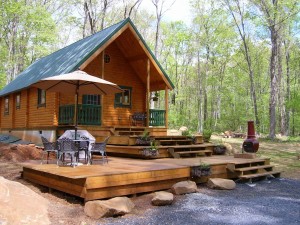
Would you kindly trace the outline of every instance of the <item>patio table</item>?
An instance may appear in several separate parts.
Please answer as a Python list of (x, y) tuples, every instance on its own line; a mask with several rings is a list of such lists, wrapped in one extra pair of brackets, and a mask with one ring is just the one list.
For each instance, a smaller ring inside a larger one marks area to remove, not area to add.
[[(72, 140), (77, 144), (82, 141), (88, 141), (89, 143), (88, 150), (91, 150), (93, 142), (94, 144), (96, 140), (94, 136), (93, 136), (86, 130), (77, 130), (77, 136), (75, 139), (75, 131), (73, 130), (66, 130), (63, 135), (62, 135), (57, 139), (60, 140), (64, 138), (68, 138)], [(86, 152), (83, 152), (78, 149), (78, 159), (84, 157), (86, 157)], [(88, 159), (87, 162), (89, 162), (89, 159), (87, 158)], [(88, 158), (88, 155), (87, 156)], [(78, 165), (78, 162), (77, 163)]]

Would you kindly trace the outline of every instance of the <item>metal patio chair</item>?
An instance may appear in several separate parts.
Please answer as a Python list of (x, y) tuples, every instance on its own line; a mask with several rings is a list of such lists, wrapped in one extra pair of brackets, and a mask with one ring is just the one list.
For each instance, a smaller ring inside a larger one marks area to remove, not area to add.
[(88, 157), (89, 151), (88, 153), (89, 147), (89, 138), (85, 137), (86, 136), (81, 136), (80, 139), (82, 139), (78, 142), (77, 143), (78, 150), (77, 161), (79, 161), (80, 153), (82, 151), (84, 151), (85, 156), (84, 160), (85, 158), (85, 163), (88, 163), (89, 161), (89, 155)]
[(43, 161), (46, 154), (47, 154), (47, 165), (49, 161), (49, 156), (51, 152), (55, 153), (56, 157), (56, 163), (58, 166), (58, 161), (59, 155), (58, 150), (59, 152), (57, 142), (49, 142), (48, 139), (43, 136), (41, 136), (42, 141), (44, 148), (44, 149), (42, 153), (41, 165), (42, 163), (43, 165)]
[(92, 146), (91, 150), (89, 150), (89, 161), (91, 165), (93, 162), (93, 153), (100, 153), (102, 157), (102, 161), (104, 165), (106, 159), (107, 164), (108, 162), (106, 151), (106, 146), (108, 141), (110, 137), (109, 135), (103, 142), (98, 142), (90, 144), (92, 145)]
[(58, 157), (60, 161), (61, 161), (64, 166), (65, 162), (65, 157), (67, 154), (70, 155), (71, 159), (71, 163), (70, 165), (74, 167), (76, 162), (72, 161), (75, 159), (76, 159), (78, 153), (78, 149), (75, 144), (74, 140), (67, 138), (63, 138), (59, 140), (59, 144), (60, 148), (59, 153), (59, 157)]

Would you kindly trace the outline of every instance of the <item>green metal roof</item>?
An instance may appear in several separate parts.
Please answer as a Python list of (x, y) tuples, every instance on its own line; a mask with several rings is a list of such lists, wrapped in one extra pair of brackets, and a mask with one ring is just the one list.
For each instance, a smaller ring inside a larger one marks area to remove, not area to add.
[(125, 25), (129, 22), (135, 30), (140, 38), (163, 73), (174, 89), (174, 86), (165, 72), (141, 36), (132, 22), (129, 18), (124, 20), (101, 31), (95, 34), (80, 40), (49, 55), (38, 60), (32, 64), (21, 73), (11, 82), (3, 88), (0, 92), (0, 96), (6, 95), (10, 93), (19, 91), (28, 87), (34, 83), (44, 78), (62, 74), (72, 72), (76, 70), (98, 49), (103, 45), (117, 32)]

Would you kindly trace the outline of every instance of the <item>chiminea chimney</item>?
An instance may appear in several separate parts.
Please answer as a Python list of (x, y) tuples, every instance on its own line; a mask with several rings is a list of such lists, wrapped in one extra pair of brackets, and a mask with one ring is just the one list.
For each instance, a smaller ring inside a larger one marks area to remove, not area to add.
[(246, 152), (251, 153), (255, 153), (257, 152), (259, 147), (259, 143), (257, 139), (255, 137), (254, 121), (248, 121), (248, 129), (247, 138), (243, 143), (243, 150)]

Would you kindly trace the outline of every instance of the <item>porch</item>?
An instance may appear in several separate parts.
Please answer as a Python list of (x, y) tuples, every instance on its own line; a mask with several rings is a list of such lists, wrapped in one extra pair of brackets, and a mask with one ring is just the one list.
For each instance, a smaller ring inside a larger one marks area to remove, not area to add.
[[(102, 106), (100, 105), (84, 104), (78, 104), (78, 124), (81, 125), (96, 125), (101, 126), (102, 124)], [(59, 106), (59, 125), (74, 125), (75, 111), (75, 105), (73, 104), (69, 104), (67, 105), (63, 105)], [(149, 126), (160, 126), (164, 127), (166, 123), (166, 110), (156, 109), (149, 109)], [(131, 123), (130, 118), (128, 116), (128, 124), (130, 127)]]

